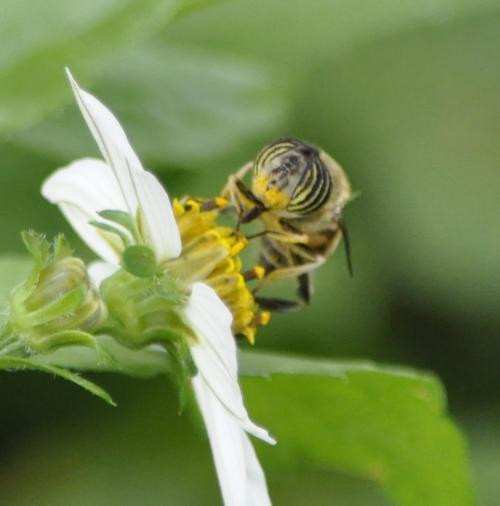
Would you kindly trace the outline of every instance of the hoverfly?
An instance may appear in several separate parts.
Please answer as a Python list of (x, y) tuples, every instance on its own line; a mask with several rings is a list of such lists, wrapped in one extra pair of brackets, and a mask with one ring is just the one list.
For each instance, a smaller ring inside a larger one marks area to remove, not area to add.
[[(266, 273), (258, 289), (272, 280), (295, 277), (298, 281), (298, 301), (270, 298), (256, 297), (257, 302), (265, 309), (283, 311), (297, 309), (310, 302), (313, 287), (310, 273), (322, 264), (335, 250), (343, 236), (349, 270), (352, 275), (352, 267), (348, 234), (342, 212), (344, 207), (351, 197), (351, 188), (346, 175), (340, 165), (323, 150), (293, 138), (281, 138), (267, 145), (258, 153), (254, 161), (249, 162), (229, 178), (223, 192), (238, 214), (238, 225), (258, 219), (264, 226), (264, 231), (248, 237), (261, 236), (262, 243), (259, 261)], [(251, 170), (253, 175), (250, 189), (242, 180)]]

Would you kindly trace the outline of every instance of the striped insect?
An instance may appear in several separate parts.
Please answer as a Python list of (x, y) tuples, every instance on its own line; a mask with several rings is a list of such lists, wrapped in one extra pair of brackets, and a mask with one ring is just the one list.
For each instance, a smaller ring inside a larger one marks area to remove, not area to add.
[[(281, 138), (264, 147), (253, 161), (246, 164), (235, 174), (231, 175), (223, 192), (238, 214), (238, 230), (240, 225), (258, 219), (264, 226), (264, 230), (250, 237), (261, 236), (260, 262), (266, 273), (257, 290), (274, 280), (293, 277), (298, 278), (297, 301), (272, 298), (256, 297), (262, 308), (283, 311), (297, 309), (310, 302), (313, 287), (310, 274), (332, 254), (343, 236), (349, 270), (352, 275), (352, 267), (348, 235), (342, 211), (351, 196), (350, 184), (341, 166), (321, 149), (293, 138)], [(242, 180), (249, 171), (253, 171), (251, 189)]]

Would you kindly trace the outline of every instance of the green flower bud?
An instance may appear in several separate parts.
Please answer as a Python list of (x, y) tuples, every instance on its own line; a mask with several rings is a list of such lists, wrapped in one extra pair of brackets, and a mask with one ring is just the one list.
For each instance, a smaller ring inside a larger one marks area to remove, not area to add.
[(164, 344), (168, 342), (182, 341), (191, 332), (184, 324), (178, 314), (178, 307), (184, 300), (184, 295), (177, 287), (175, 281), (166, 273), (145, 277), (141, 271), (141, 277), (122, 269), (118, 271), (102, 283), (100, 289), (102, 297), (108, 310), (108, 318), (104, 328), (125, 346), (132, 348), (139, 348), (155, 342)]
[[(122, 263), (131, 270), (121, 269), (103, 282), (100, 287), (100, 292), (108, 310), (108, 318), (102, 330), (112, 336), (123, 345), (130, 348), (140, 348), (153, 344), (160, 344), (169, 353), (172, 375), (179, 388), (180, 411), (183, 408), (190, 383), (189, 381), (197, 372), (189, 350), (188, 341), (196, 339), (191, 329), (185, 325), (179, 314), (179, 308), (185, 301), (184, 292), (178, 287), (174, 278), (167, 271), (148, 276), (148, 272), (153, 273), (157, 269), (148, 269), (148, 256), (143, 254), (143, 250), (136, 249), (129, 259)], [(130, 270), (138, 271), (135, 276)]]
[(95, 340), (90, 333), (102, 323), (106, 315), (105, 307), (90, 281), (85, 265), (81, 259), (74, 257), (68, 243), (62, 235), (57, 237), (51, 245), (42, 235), (30, 231), (22, 235), (25, 245), (33, 257), (35, 265), (29, 278), (11, 293), (9, 317), (4, 333), (4, 339), (16, 340), (30, 352), (46, 352), (62, 346), (73, 345), (85, 345), (95, 347)]

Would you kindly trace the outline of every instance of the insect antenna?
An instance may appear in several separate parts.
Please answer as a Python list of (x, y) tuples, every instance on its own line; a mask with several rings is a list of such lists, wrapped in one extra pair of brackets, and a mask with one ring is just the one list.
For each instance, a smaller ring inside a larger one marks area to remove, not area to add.
[(340, 217), (338, 220), (339, 227), (342, 232), (344, 240), (344, 246), (347, 264), (348, 270), (351, 277), (354, 275), (352, 257), (351, 249), (351, 245), (348, 230), (347, 225), (343, 217)]

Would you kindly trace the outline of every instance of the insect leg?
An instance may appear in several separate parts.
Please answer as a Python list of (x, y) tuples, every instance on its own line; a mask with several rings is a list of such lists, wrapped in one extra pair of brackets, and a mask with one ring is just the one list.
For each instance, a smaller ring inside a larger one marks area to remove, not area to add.
[(297, 301), (292, 301), (284, 299), (263, 297), (256, 296), (255, 300), (259, 305), (263, 309), (271, 311), (280, 312), (289, 312), (299, 310), (303, 307), (304, 303)]
[(305, 273), (298, 276), (298, 293), (299, 301), (293, 301), (285, 299), (262, 297), (256, 296), (255, 299), (261, 308), (278, 312), (289, 312), (299, 310), (309, 303), (312, 289), (311, 284), (311, 279), (309, 273)]
[(247, 223), (252, 221), (262, 214), (266, 209), (264, 205), (253, 193), (240, 179), (236, 179), (234, 183), (236, 187), (240, 194), (244, 196), (253, 206), (249, 209), (241, 213), (239, 217), (239, 223)]
[(222, 192), (222, 196), (226, 198), (229, 197), (238, 213), (238, 223), (236, 228), (238, 231), (240, 224), (250, 222), (254, 220), (263, 213), (266, 209), (263, 204), (244, 183), (242, 179), (252, 167), (253, 163), (249, 162), (239, 170), (236, 174), (229, 177), (228, 182)]
[(245, 176), (252, 168), (254, 162), (248, 162), (234, 174), (230, 175), (226, 184), (221, 193), (222, 197), (230, 200), (237, 209), (239, 213), (245, 206), (243, 201), (246, 193), (245, 191), (242, 192), (238, 187), (237, 183), (242, 180)]
[(289, 278), (298, 277), (303, 274), (306, 274), (315, 269), (324, 263), (325, 259), (323, 257), (319, 257), (316, 261), (307, 263), (305, 264), (288, 267), (278, 268), (266, 274), (257, 288), (259, 290), (270, 282), (281, 279), (285, 279)]
[(247, 239), (252, 239), (265, 236), (270, 237), (277, 241), (286, 243), (299, 244), (305, 244), (309, 241), (307, 235), (303, 234), (296, 234), (288, 232), (281, 230), (272, 230), (266, 229), (259, 232), (254, 233), (246, 236)]
[(309, 304), (311, 298), (312, 290), (312, 281), (311, 277), (309, 273), (305, 273), (298, 276), (298, 286), (297, 291), (299, 299), (305, 304)]

